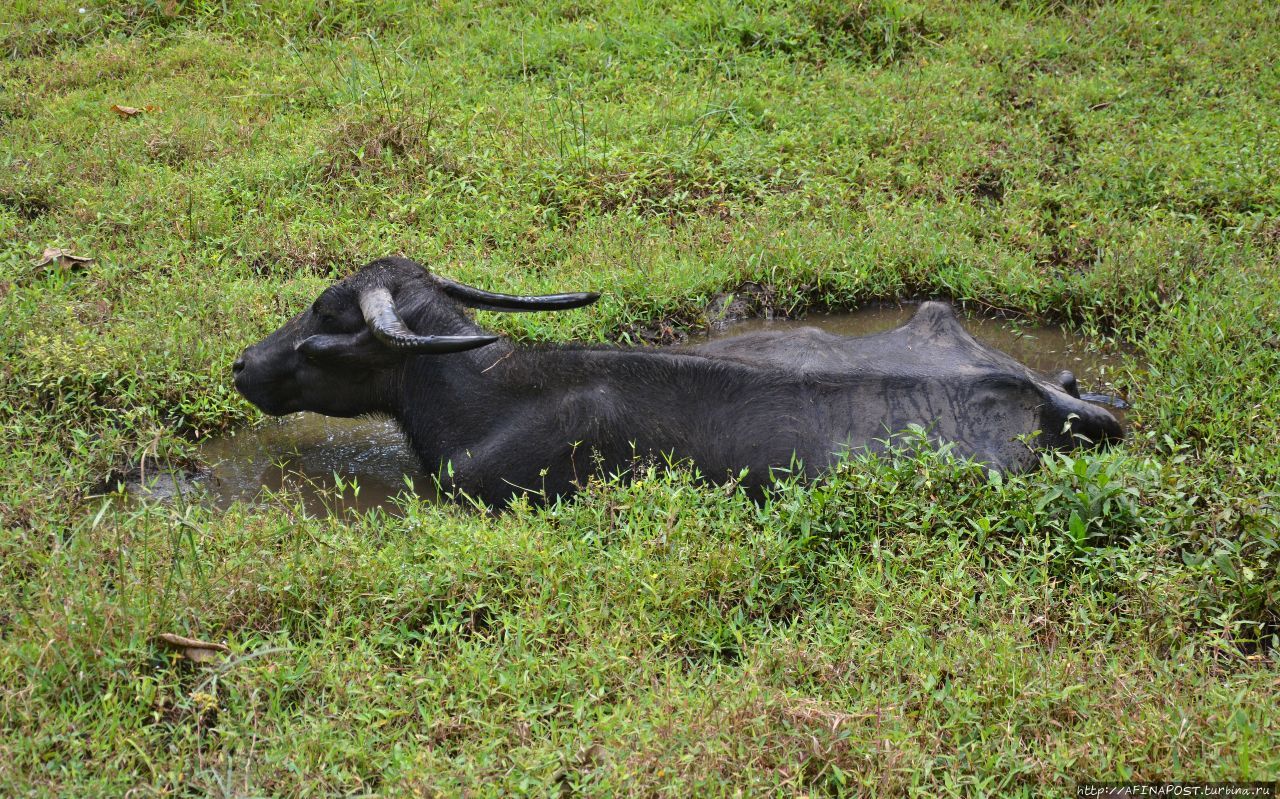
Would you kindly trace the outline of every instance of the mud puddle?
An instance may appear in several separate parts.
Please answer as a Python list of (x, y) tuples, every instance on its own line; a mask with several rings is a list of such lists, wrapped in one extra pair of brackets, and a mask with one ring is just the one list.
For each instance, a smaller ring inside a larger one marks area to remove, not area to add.
[[(236, 502), (254, 502), (264, 497), (264, 489), (298, 498), (309, 514), (320, 515), (380, 507), (395, 514), (394, 498), (409, 488), (420, 493), (431, 489), (431, 479), (425, 476), (394, 421), (382, 419), (337, 419), (302, 412), (202, 443), (198, 459), (209, 467), (195, 476), (160, 473), (149, 478), (145, 488), (135, 478), (126, 489), (134, 496), (162, 500), (182, 498), (224, 509)], [(1032, 368), (1051, 375), (1065, 368), (1075, 373), (1085, 398), (1104, 402), (1123, 422), (1123, 406), (1111, 381), (1118, 372), (1121, 356), (1091, 348), (1083, 338), (1062, 328), (970, 315), (964, 319), (966, 327), (978, 340), (1005, 352)], [(802, 320), (742, 320), (704, 337), (690, 337), (689, 344), (756, 331), (811, 326), (841, 335), (862, 336), (889, 330), (908, 321), (916, 309), (915, 303), (877, 305), (849, 313), (827, 314), (812, 313)]]
[(236, 502), (251, 503), (262, 500), (270, 492), (298, 500), (310, 516), (368, 510), (377, 506), (395, 514), (393, 498), (407, 490), (426, 495), (432, 488), (394, 421), (383, 419), (340, 419), (309, 413), (299, 413), (201, 442), (197, 457), (207, 467), (195, 474), (153, 469), (150, 475), (132, 475), (124, 487), (129, 497), (153, 500), (199, 502), (224, 511)]
[(299, 496), (309, 513), (329, 512), (339, 508), (366, 509), (377, 506), (390, 507), (389, 500), (407, 489), (424, 492), (429, 480), (421, 475), (419, 464), (395, 422), (388, 419), (342, 419), (301, 412), (256, 428), (209, 440), (200, 447), (200, 459), (211, 466), (211, 470), (199, 478), (198, 487), (206, 491), (215, 506), (225, 508), (237, 501), (250, 502), (264, 489), (276, 492), (284, 491)]

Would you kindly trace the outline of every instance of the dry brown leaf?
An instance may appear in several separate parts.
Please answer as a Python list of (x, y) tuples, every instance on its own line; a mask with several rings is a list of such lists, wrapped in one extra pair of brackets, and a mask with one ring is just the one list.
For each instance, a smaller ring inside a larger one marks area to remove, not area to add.
[(149, 105), (140, 108), (116, 104), (111, 106), (111, 110), (123, 118), (130, 118), (146, 112), (155, 112), (160, 110), (157, 106)]
[(230, 649), (226, 645), (189, 638), (169, 633), (155, 635), (155, 641), (179, 653), (182, 657), (197, 663), (209, 662), (229, 653)]
[(68, 271), (85, 267), (94, 260), (93, 258), (76, 255), (68, 251), (56, 248), (46, 248), (39, 259), (33, 264), (38, 267), (47, 266), (54, 263), (62, 271)]

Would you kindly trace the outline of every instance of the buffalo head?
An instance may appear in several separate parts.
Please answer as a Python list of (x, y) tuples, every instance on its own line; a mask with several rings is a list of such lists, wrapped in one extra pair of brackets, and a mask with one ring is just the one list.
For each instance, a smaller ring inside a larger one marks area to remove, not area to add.
[(247, 348), (233, 365), (235, 384), (240, 393), (265, 412), (276, 416), (305, 410), (342, 418), (386, 411), (400, 365), (416, 356), (442, 356), (490, 345), (499, 338), (482, 330), (470, 319), (463, 307), (500, 311), (555, 310), (589, 305), (599, 297), (592, 292), (530, 297), (487, 292), (434, 275), (412, 260), (392, 257), (373, 261), (355, 274), (329, 287), (307, 308), (262, 341)]

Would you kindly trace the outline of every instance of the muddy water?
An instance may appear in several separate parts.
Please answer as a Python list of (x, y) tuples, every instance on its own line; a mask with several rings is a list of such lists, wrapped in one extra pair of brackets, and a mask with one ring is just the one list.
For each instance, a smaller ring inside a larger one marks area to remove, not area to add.
[(200, 447), (200, 457), (211, 469), (194, 480), (194, 487), (215, 506), (223, 509), (238, 501), (247, 503), (258, 498), (263, 489), (290, 494), (300, 499), (309, 513), (330, 513), (347, 508), (360, 510), (378, 506), (393, 510), (392, 498), (409, 488), (422, 494), (431, 488), (395, 422), (387, 419), (340, 419), (309, 413), (300, 413), (208, 441)]
[[(405, 490), (407, 478), (418, 492), (432, 488), (394, 422), (387, 420), (343, 420), (302, 413), (203, 443), (199, 456), (210, 468), (186, 485), (173, 485), (162, 477), (153, 496), (158, 498), (177, 489), (222, 508), (259, 499), (265, 489), (299, 498), (309, 513), (320, 514), (380, 507), (395, 513), (393, 498)], [(1082, 392), (1117, 393), (1109, 381), (1118, 368), (1120, 356), (1091, 349), (1083, 339), (1063, 329), (974, 316), (965, 319), (966, 328), (983, 342), (1005, 352), (1034, 369), (1052, 374), (1067, 368), (1076, 373)], [(916, 309), (913, 304), (876, 306), (845, 314), (811, 314), (803, 320), (748, 320), (712, 334), (715, 339), (761, 330), (780, 330), (800, 326), (814, 326), (840, 335), (861, 336), (889, 330), (908, 321)], [(346, 484), (340, 492), (337, 479)]]

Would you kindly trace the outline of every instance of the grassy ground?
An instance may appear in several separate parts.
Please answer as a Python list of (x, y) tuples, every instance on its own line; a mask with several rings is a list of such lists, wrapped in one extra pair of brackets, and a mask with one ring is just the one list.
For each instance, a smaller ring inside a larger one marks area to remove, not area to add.
[[(1272, 3), (1004, 2), (777, 0), (757, 4), (608, 2), (442, 3), (428, 14), (401, 0), (123, 3), (0, 1), (0, 370), (0, 793), (7, 795), (686, 795), (887, 793), (1025, 795), (1062, 790), (1078, 779), (1280, 778), (1280, 509), (1280, 71), (1280, 13)], [(179, 505), (105, 509), (85, 495), (114, 465), (191, 457), (192, 440), (257, 418), (230, 386), (228, 362), (341, 274), (398, 251), (456, 278), (499, 290), (603, 289), (599, 305), (576, 313), (485, 318), (503, 332), (530, 340), (636, 341), (668, 322), (692, 322), (710, 297), (749, 280), (769, 285), (782, 308), (849, 307), (869, 298), (935, 294), (1065, 322), (1135, 353), (1119, 381), (1133, 403), (1131, 442), (1106, 454), (1047, 459), (1041, 472), (1005, 481), (906, 443), (898, 456), (850, 464), (814, 486), (787, 485), (765, 506), (661, 472), (542, 512), (522, 507), (497, 517), (410, 501), (402, 518), (308, 519), (291, 500), (219, 514)], [(152, 641), (164, 631), (228, 642), (232, 655), (213, 668), (179, 661)], [(78, 269), (31, 265), (51, 245), (97, 259)]]

